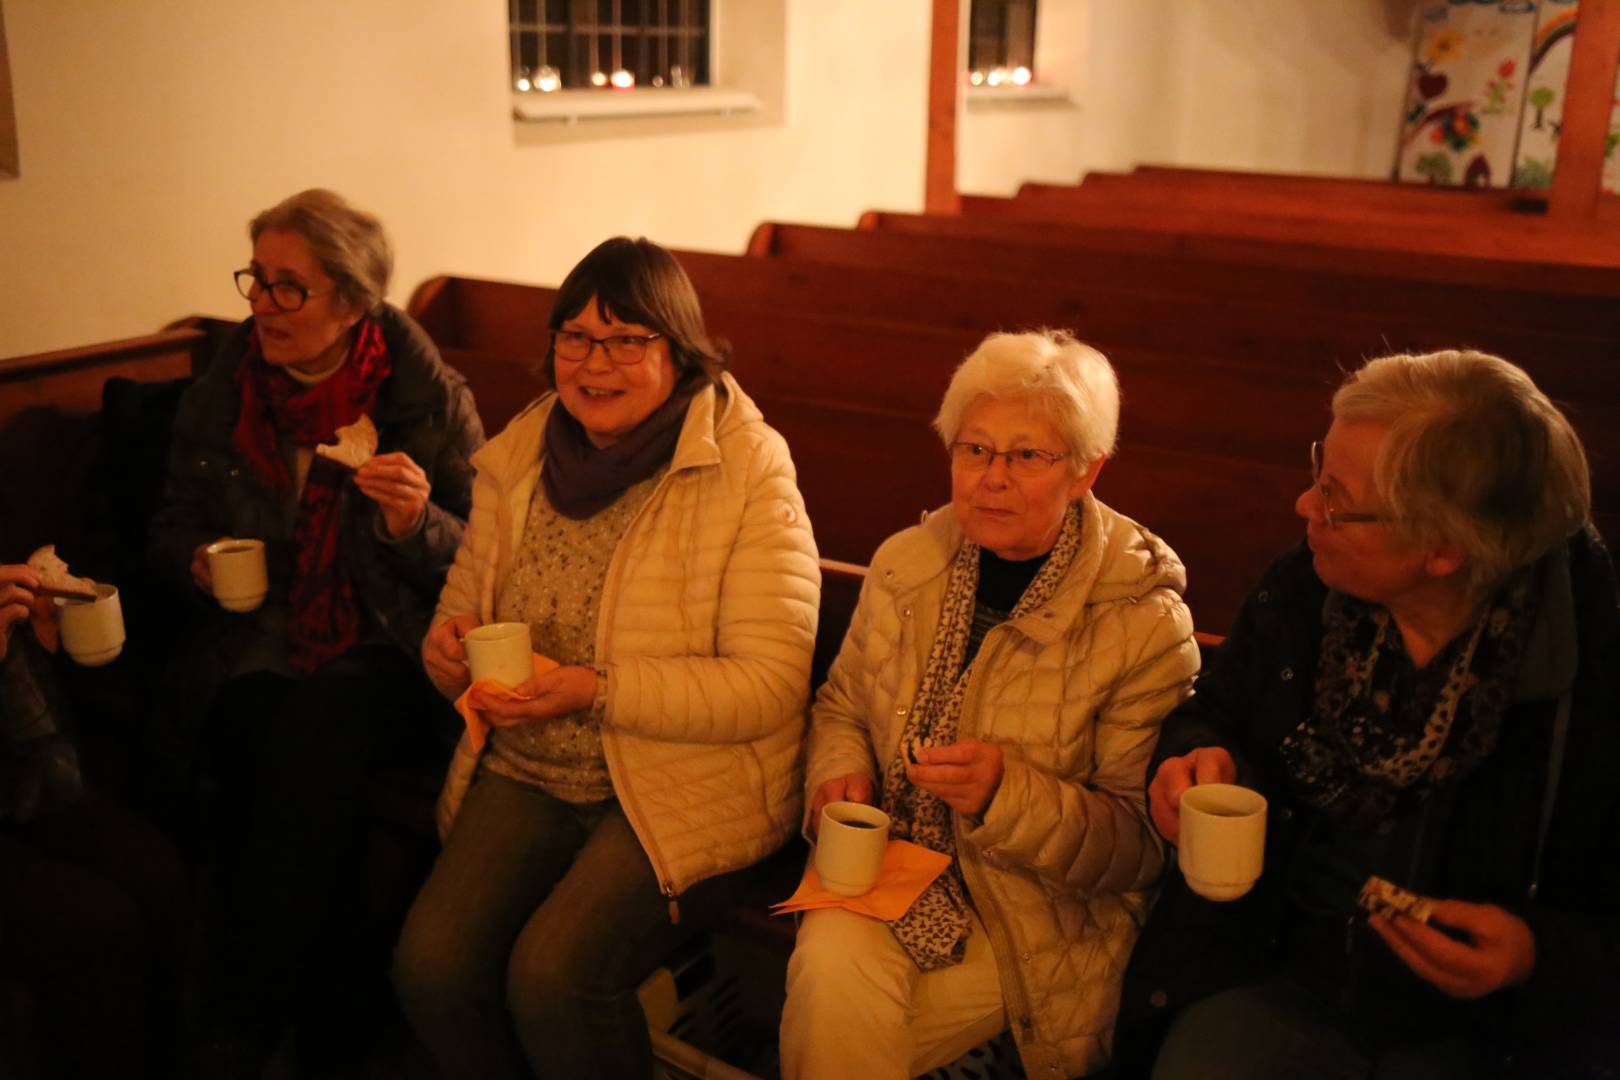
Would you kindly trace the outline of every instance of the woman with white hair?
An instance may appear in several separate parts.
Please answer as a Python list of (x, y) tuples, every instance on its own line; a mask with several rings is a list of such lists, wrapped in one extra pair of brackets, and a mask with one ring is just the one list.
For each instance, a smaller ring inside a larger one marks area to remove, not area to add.
[(951, 855), (950, 866), (899, 919), (887, 924), (836, 908), (806, 914), (790, 964), (781, 1042), (784, 1076), (792, 1077), (908, 1077), (946, 1063), (1010, 1026), (1030, 1076), (1073, 1076), (1106, 1063), (1123, 964), (1162, 866), (1162, 848), (1147, 819), (1141, 777), (1162, 717), (1186, 695), (1198, 663), (1180, 561), (1160, 539), (1098, 501), (1090, 491), (1116, 440), (1118, 385), (1106, 357), (1062, 332), (992, 335), (956, 370), (935, 423), (949, 453), (953, 503), (886, 541), (876, 553), (844, 646), (815, 702), (807, 758), (807, 829), (815, 831), (823, 806), (838, 799), (874, 803), (891, 815), (893, 836)]
[[(1197, 898), (1173, 875), (1133, 958), (1123, 1006), (1122, 1043), (1143, 1044), (1143, 1060), (1165, 1030), (1153, 1075), (1163, 1078), (1317, 1076), (1611, 1075), (1617, 1055), (1615, 898), (1620, 868), (1610, 852), (1620, 789), (1613, 781), (1620, 660), (1620, 604), (1608, 555), (1591, 526), (1587, 461), (1572, 426), (1522, 370), (1492, 355), (1451, 351), (1376, 359), (1350, 375), (1332, 399), (1333, 424), (1311, 451), (1311, 482), (1295, 503), (1307, 540), (1275, 562), (1255, 588), (1196, 694), (1169, 717), (1148, 774), (1153, 823), (1172, 845), (1180, 838), (1180, 799), (1190, 785), (1234, 781), (1261, 791), (1270, 802), (1264, 872), (1249, 897), (1224, 905)], [(1372, 875), (1430, 899), (1428, 917), (1360, 911), (1357, 895)]]

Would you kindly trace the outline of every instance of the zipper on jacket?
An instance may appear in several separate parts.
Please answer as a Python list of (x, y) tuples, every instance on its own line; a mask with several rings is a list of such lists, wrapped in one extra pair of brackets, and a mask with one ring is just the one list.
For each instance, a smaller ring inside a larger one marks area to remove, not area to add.
[(670, 923), (677, 926), (680, 922), (680, 914), (678, 897), (674, 889), (672, 881), (665, 881), (662, 886), (663, 895), (667, 898)]
[[(657, 486), (637, 511), (625, 530), (610, 566), (610, 573), (601, 595), (602, 615), (599, 619), (596, 661), (600, 665), (607, 660), (605, 647), (616, 612), (614, 606), (608, 603), (610, 597), (615, 598), (624, 569), (624, 560), (619, 557), (625, 541), (631, 536), (653, 502), (662, 494), (674, 474), (668, 470)], [(671, 924), (679, 923), (678, 895), (672, 879), (648, 831), (643, 827), (641, 813), (629, 784), (620, 782), (613, 785), (627, 820), (638, 839), (661, 885), (661, 891), (668, 901)], [(615, 775), (624, 776), (624, 766), (618, 761), (619, 749), (617, 735), (604, 725), (602, 732), (604, 754), (612, 781)]]
[[(964, 879), (979, 911), (980, 921), (995, 953), (998, 943), (997, 966), (1008, 1016), (1018, 1015), (1021, 1033), (1015, 1033), (1015, 1042), (1032, 1041), (1034, 1034), (1028, 993), (1024, 984), (1023, 969), (1017, 963), (1017, 953), (1007, 935), (1004, 921), (992, 893), (980, 878), (978, 862), (965, 857), (969, 847), (964, 844), (960, 824), (962, 814), (953, 815), (953, 836)], [(973, 716), (980, 696), (981, 673), (987, 667), (978, 661), (987, 657), (993, 642), (998, 643), (1006, 634), (1015, 632), (1009, 623), (1005, 622), (989, 629), (981, 643), (963, 700), (962, 717)], [(977, 737), (977, 731), (964, 732), (959, 723), (958, 738)]]

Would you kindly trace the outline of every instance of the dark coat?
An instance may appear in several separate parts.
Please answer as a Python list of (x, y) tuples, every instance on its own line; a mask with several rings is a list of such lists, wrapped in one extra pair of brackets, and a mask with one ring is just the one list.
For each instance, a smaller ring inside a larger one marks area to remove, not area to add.
[[(1535, 935), (1537, 962), (1528, 984), (1472, 1002), (1455, 1002), (1412, 975), (1362, 923), (1344, 939), (1384, 1012), (1429, 1018), (1468, 1035), (1490, 1071), (1545, 1057), (1545, 1052), (1620, 1026), (1613, 1011), (1620, 952), (1613, 898), (1620, 895), (1620, 861), (1614, 845), (1620, 823), (1620, 784), (1614, 779), (1620, 736), (1620, 604), (1609, 554), (1595, 532), (1588, 530), (1542, 562), (1543, 598), (1496, 749), (1456, 790), (1441, 821), (1419, 834), (1419, 855), (1432, 874), (1432, 895), (1500, 905), (1527, 920)], [(1197, 681), (1195, 694), (1167, 718), (1146, 778), (1150, 781), (1163, 761), (1201, 746), (1224, 746), (1239, 764), (1239, 782), (1263, 792), (1270, 802), (1265, 870), (1251, 895), (1224, 905), (1199, 898), (1173, 870), (1132, 957), (1124, 985), (1118, 1046), (1127, 1065), (1148, 1062), (1174, 1011), (1218, 991), (1277, 971), (1277, 931), (1292, 914), (1283, 892), (1309, 810), (1291, 799), (1277, 746), (1311, 709), (1325, 589), (1304, 545), (1274, 561), (1241, 610), (1214, 662)], [(1570, 721), (1545, 849), (1536, 863), (1558, 697), (1571, 693)]]
[[(474, 470), (468, 459), (484, 442), (482, 425), (463, 376), (443, 363), (433, 342), (410, 316), (386, 304), (377, 314), (394, 367), (378, 391), (373, 417), (379, 436), (378, 453), (405, 451), (425, 472), (433, 488), (422, 529), (397, 543), (385, 540), (378, 506), (350, 483), (343, 487), (340, 504), (342, 551), (354, 578), (360, 606), (373, 625), (419, 663), (419, 648), (470, 511)], [(240, 408), (236, 377), (253, 321), (250, 317), (225, 341), (206, 372), (182, 396), (173, 424), (164, 505), (153, 524), (152, 556), (180, 594), (197, 600), (209, 657), (202, 663), (215, 686), (227, 676), (235, 655), (246, 643), (247, 620), (226, 613), (194, 587), (189, 569), (196, 546), (228, 535), (265, 540), (272, 602), (286, 600), (295, 563), (290, 515), (274, 493), (255, 476), (234, 445), (233, 433)], [(205, 701), (208, 692), (191, 687)]]

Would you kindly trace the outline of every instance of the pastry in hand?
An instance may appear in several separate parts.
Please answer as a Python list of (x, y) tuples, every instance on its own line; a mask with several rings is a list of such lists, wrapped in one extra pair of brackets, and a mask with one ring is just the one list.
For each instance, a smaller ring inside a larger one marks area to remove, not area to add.
[(378, 444), (378, 433), (369, 416), (362, 415), (355, 423), (339, 427), (335, 430), (336, 444), (319, 444), (314, 450), (317, 455), (334, 461), (351, 469), (358, 469), (375, 455)]
[(39, 579), (42, 586), (49, 589), (95, 594), (97, 585), (94, 580), (73, 575), (67, 563), (55, 554), (54, 544), (41, 547), (30, 556), (26, 564)]
[(1374, 875), (1369, 877), (1362, 887), (1358, 896), (1358, 904), (1369, 912), (1389, 916), (1404, 915), (1426, 925), (1433, 914), (1430, 900), (1394, 884), (1383, 878)]

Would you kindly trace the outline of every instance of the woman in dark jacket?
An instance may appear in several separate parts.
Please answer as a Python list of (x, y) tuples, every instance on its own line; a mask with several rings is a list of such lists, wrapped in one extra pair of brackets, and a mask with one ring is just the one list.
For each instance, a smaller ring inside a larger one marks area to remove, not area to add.
[[(330, 1018), (335, 1030), (355, 1027), (343, 1000), (363, 972), (381, 979), (394, 927), (379, 927), (368, 964), (355, 963), (357, 913), (365, 910), (363, 817), (369, 778), (401, 765), (437, 779), (448, 759), (453, 720), (419, 668), (418, 650), (470, 509), (473, 453), (484, 438), (466, 383), (409, 317), (383, 302), (393, 256), (379, 221), (318, 188), (294, 195), (252, 220), (252, 263), (234, 276), (253, 312), (181, 400), (174, 427), (165, 505), (154, 526), (156, 556), (194, 600), (202, 620), (195, 647), (179, 658), (193, 701), (208, 702), (201, 742), (211, 781), (225, 797), (216, 827), (240, 852), (232, 888), (239, 942), (230, 961), (254, 992), (241, 1003), (262, 1041), (272, 1040), (295, 999), (313, 1020)], [(214, 605), (206, 548), (225, 537), (264, 541), (270, 590), (258, 610), (239, 615)], [(314, 452), (365, 416), (379, 434), (376, 455), (353, 470)]]
[[(1585, 454), (1566, 419), (1516, 366), (1479, 353), (1453, 352), (1377, 359), (1349, 377), (1333, 399), (1333, 426), (1312, 452), (1313, 482), (1295, 506), (1307, 523), (1307, 544), (1277, 560), (1251, 596), (1194, 695), (1167, 720), (1148, 774), (1150, 809), (1161, 835), (1178, 842), (1180, 795), (1194, 783), (1238, 782), (1263, 792), (1270, 804), (1264, 873), (1250, 896), (1224, 905), (1199, 898), (1174, 874), (1133, 955), (1122, 1000), (1118, 1053), (1128, 1063), (1155, 1060), (1154, 1077), (1609, 1075), (1599, 1063), (1615, 1061), (1617, 941), (1611, 904), (1620, 887), (1620, 864), (1612, 855), (1620, 788), (1611, 778), (1620, 664), (1620, 603), (1608, 554), (1588, 521), (1590, 494)], [(1434, 899), (1431, 921), (1360, 912), (1355, 897), (1370, 874)]]

